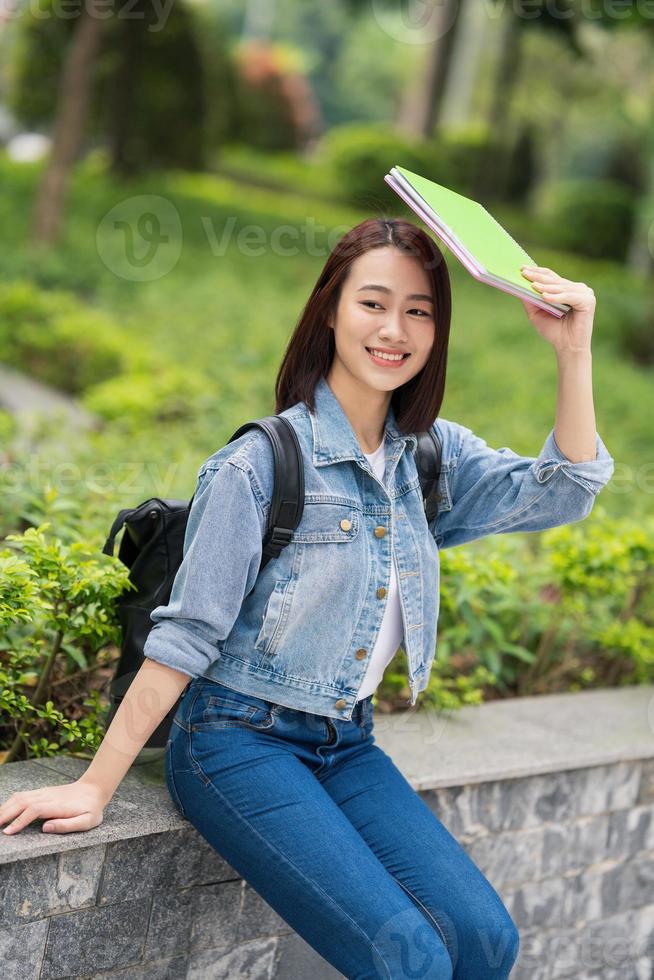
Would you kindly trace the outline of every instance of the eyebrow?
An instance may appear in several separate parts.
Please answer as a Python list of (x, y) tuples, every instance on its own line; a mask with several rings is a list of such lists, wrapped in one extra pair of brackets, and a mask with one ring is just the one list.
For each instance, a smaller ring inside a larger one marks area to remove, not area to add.
[[(392, 292), (392, 290), (385, 286), (377, 284), (368, 284), (360, 287), (357, 291), (368, 290), (377, 290), (388, 294)], [(433, 301), (430, 295), (415, 293), (417, 294), (411, 294), (406, 297), (407, 299), (416, 300), (423, 300), (433, 304)]]

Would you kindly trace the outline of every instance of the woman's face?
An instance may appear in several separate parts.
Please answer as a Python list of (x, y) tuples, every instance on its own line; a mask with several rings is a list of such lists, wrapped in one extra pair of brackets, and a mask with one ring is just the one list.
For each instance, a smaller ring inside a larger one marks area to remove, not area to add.
[[(391, 391), (404, 384), (421, 371), (431, 352), (435, 337), (434, 309), (431, 298), (430, 280), (417, 258), (404, 254), (391, 245), (370, 250), (355, 260), (343, 285), (335, 317), (331, 323), (335, 331), (335, 353), (331, 371), (349, 374), (360, 383), (378, 391)], [(371, 354), (371, 350), (410, 355), (399, 360), (380, 359)]]

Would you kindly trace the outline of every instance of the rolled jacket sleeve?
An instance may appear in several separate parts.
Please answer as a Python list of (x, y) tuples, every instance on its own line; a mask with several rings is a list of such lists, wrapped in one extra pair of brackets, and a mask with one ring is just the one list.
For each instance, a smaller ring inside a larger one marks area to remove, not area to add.
[(219, 655), (218, 644), (228, 636), (239, 613), (243, 599), (254, 586), (259, 570), (262, 554), (262, 540), (266, 524), (264, 514), (254, 493), (247, 471), (228, 460), (218, 467), (210, 467), (200, 472), (186, 527), (182, 560), (173, 583), (169, 603), (156, 607), (149, 615), (154, 624), (147, 637), (143, 652), (146, 657), (194, 676), (202, 674)]
[(557, 443), (552, 428), (537, 459), (537, 478), (541, 483), (547, 480), (560, 468), (571, 479), (595, 495), (608, 483), (614, 471), (614, 461), (598, 433), (596, 433), (596, 456), (594, 460), (577, 462), (570, 461), (561, 451)]
[(445, 506), (430, 527), (440, 548), (452, 547), (490, 534), (517, 531), (537, 531), (583, 519), (590, 513), (597, 495), (614, 473), (614, 461), (600, 437), (596, 432), (596, 459), (587, 461), (573, 462), (562, 453), (554, 437), (554, 428), (549, 432), (538, 457), (522, 457), (506, 446), (495, 450), (468, 428), (449, 422), (446, 443), (451, 449), (451, 457), (443, 468), (443, 497)]

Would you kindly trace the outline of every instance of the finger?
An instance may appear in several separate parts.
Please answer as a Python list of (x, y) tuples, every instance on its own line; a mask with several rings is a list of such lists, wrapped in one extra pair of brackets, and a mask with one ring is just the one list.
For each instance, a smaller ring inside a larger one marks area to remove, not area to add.
[(553, 286), (555, 285), (569, 287), (576, 287), (578, 284), (557, 276), (551, 276), (549, 277), (543, 274), (539, 274), (536, 278), (529, 279), (532, 286), (539, 286), (548, 285)]
[(546, 289), (552, 291), (569, 291), (570, 287), (566, 284), (554, 283), (539, 282), (535, 282), (531, 284), (536, 288), (540, 290)]
[(593, 294), (589, 293), (586, 289), (582, 289), (560, 284), (540, 284), (538, 289), (542, 296), (547, 293), (551, 295), (568, 295), (576, 298), (581, 301), (594, 298)]
[(533, 273), (535, 272), (537, 273), (550, 274), (556, 276), (557, 274), (547, 267), (543, 267), (535, 265), (527, 265), (522, 268)]
[[(84, 813), (68, 818), (52, 820), (47, 820), (42, 827), (42, 831), (50, 833), (65, 833), (79, 831), (84, 831), (98, 825), (94, 820), (89, 812)], [(99, 823), (103, 822), (100, 819)]]
[(544, 290), (541, 294), (544, 299), (553, 300), (557, 302), (563, 302), (569, 305), (574, 309), (591, 308), (594, 302), (594, 298), (590, 299), (586, 294), (573, 291), (559, 290), (561, 291), (549, 290)]
[(528, 271), (523, 273), (529, 280), (532, 286), (547, 284), (564, 286), (569, 287), (585, 287), (584, 283), (578, 283), (560, 276), (550, 270), (544, 269), (540, 269), (537, 271)]
[(25, 805), (24, 803), (15, 802), (11, 803), (7, 802), (4, 806), (7, 810), (0, 819), (0, 824), (6, 823), (8, 825), (3, 828), (3, 832), (7, 832), (11, 823), (22, 811)]
[[(555, 287), (551, 287), (544, 283), (534, 284), (533, 283), (535, 291), (541, 295), (548, 290), (552, 291)], [(564, 287), (557, 287), (562, 290)]]
[(553, 281), (564, 281), (563, 278), (552, 272), (548, 270), (543, 269), (539, 270), (535, 270), (534, 275), (538, 278), (542, 280)]
[(11, 834), (18, 832), (38, 817), (38, 813), (37, 808), (32, 805), (22, 806), (19, 813), (8, 826), (4, 828), (4, 833)]
[(28, 802), (25, 798), (17, 800), (9, 818), (13, 821), (2, 830), (7, 834), (18, 832), (34, 820), (38, 818), (43, 819), (54, 817), (64, 817), (68, 815), (70, 809), (65, 804), (56, 802), (38, 795), (36, 790)]

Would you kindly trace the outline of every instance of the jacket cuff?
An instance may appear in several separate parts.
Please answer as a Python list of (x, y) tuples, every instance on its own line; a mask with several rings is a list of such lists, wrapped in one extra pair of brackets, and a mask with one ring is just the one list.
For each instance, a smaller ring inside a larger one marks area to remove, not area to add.
[(596, 456), (594, 460), (587, 461), (573, 462), (562, 453), (555, 439), (553, 426), (536, 461), (535, 466), (536, 479), (539, 483), (543, 483), (550, 479), (559, 468), (569, 478), (584, 487), (593, 494), (597, 494), (609, 481), (614, 471), (614, 461), (598, 433), (596, 431)]
[(189, 624), (182, 625), (169, 619), (162, 622), (156, 622), (148, 633), (143, 649), (143, 656), (195, 677), (204, 673), (208, 667), (218, 656), (218, 650), (202, 636)]

